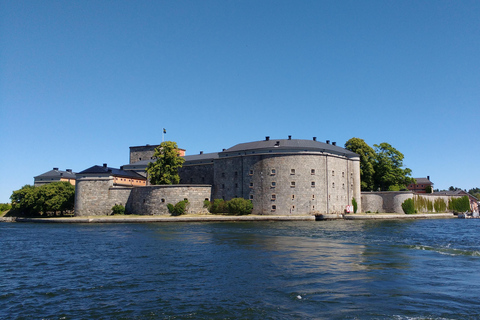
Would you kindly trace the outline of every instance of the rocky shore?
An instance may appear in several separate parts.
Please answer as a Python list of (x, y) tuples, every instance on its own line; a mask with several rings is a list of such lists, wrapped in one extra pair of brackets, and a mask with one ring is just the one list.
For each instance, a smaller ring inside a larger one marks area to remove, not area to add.
[(0, 222), (24, 222), (47, 223), (140, 223), (163, 222), (211, 222), (234, 221), (319, 221), (343, 219), (348, 220), (402, 219), (436, 219), (457, 218), (451, 213), (442, 213), (438, 214), (413, 214), (409, 215), (403, 214), (327, 214), (309, 215), (287, 216), (268, 216), (256, 215), (234, 216), (212, 215), (166, 216), (119, 216), (121, 215), (112, 216), (67, 217), (36, 218), (14, 217), (6, 217), (0, 218)]

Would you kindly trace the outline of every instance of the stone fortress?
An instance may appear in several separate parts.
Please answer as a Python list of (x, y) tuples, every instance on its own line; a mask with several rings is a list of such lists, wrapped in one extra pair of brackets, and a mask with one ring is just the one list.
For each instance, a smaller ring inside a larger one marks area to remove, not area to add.
[(185, 162), (179, 173), (181, 179), (179, 185), (149, 186), (145, 170), (152, 158), (156, 145), (130, 147), (130, 162), (119, 169), (102, 166), (94, 166), (77, 174), (75, 202), (75, 215), (80, 216), (110, 214), (113, 205), (120, 204), (126, 207), (128, 213), (144, 215), (168, 215), (167, 204), (189, 199), (189, 213), (205, 213), (204, 200), (221, 199), (228, 200), (238, 197), (252, 200), (253, 206), (253, 214), (266, 215), (298, 215), (328, 213), (344, 213), (347, 205), (352, 205), (353, 197), (361, 209), (362, 195), (360, 191), (360, 160), (358, 155), (329, 141), (323, 142), (317, 141), (316, 137), (310, 140), (289, 139), (271, 139), (267, 136), (264, 140), (238, 144), (228, 149), (215, 153), (200, 153), (196, 155), (185, 155), (185, 150), (180, 150)]

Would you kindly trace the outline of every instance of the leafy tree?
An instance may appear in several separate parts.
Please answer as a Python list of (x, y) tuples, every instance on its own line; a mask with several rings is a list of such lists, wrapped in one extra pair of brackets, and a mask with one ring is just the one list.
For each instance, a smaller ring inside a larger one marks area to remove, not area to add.
[(243, 198), (234, 198), (230, 200), (226, 202), (226, 204), (228, 211), (229, 214), (238, 215), (244, 215), (249, 214), (251, 213), (253, 209), (253, 205), (251, 201)]
[(376, 155), (374, 149), (369, 146), (363, 139), (353, 137), (345, 143), (345, 148), (360, 155), (360, 160), (361, 191), (369, 191), (374, 190), (374, 175), (375, 171), (374, 168), (376, 159)]
[(480, 188), (476, 187), (477, 188), (473, 188), (468, 191), (468, 193), (475, 197), (476, 198), (480, 200)]
[(5, 203), (0, 203), (0, 213), (4, 213), (3, 212), (11, 209), (12, 208), (11, 204)]
[(407, 168), (403, 169), (403, 163), (404, 155), (389, 144), (384, 142), (378, 145), (374, 145), (376, 154), (376, 160), (374, 168), (375, 172), (374, 174), (375, 188), (382, 190), (389, 190), (396, 185), (400, 190), (404, 188), (406, 189), (406, 185), (407, 185), (416, 181), (410, 177), (411, 173), (411, 169)]
[(401, 206), (405, 214), (412, 214), (416, 213), (414, 202), (414, 200), (410, 198), (404, 201)]
[(185, 160), (179, 155), (179, 150), (177, 144), (171, 141), (165, 141), (160, 144), (160, 146), (156, 148), (153, 157), (156, 161), (149, 163), (149, 164), (146, 170), (149, 176), (151, 185), (178, 184), (180, 180), (178, 169), (181, 168)]
[(49, 212), (62, 212), (73, 210), (74, 204), (75, 187), (67, 182), (55, 182), (36, 187), (30, 185), (26, 185), (20, 189), (13, 192), (10, 198), (12, 202), (12, 208), (17, 211), (28, 215), (41, 214), (39, 213), (46, 214)]

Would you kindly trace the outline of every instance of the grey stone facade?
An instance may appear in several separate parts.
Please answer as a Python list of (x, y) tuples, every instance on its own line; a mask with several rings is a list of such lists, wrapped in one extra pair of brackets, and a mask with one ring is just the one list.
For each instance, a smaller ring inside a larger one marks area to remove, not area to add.
[(129, 164), (131, 164), (144, 160), (148, 160), (152, 159), (156, 147), (160, 146), (158, 145), (147, 145), (143, 146), (140, 146), (130, 147), (130, 159)]
[(170, 203), (174, 206), (177, 202), (188, 199), (187, 213), (195, 213), (193, 214), (207, 213), (207, 209), (203, 208), (204, 200), (210, 200), (211, 189), (211, 185), (159, 185), (153, 186), (137, 187), (133, 189), (129, 200), (126, 207), (127, 211), (133, 214), (142, 215), (169, 215), (167, 204)]
[[(461, 196), (452, 196), (429, 194), (424, 193), (416, 194), (411, 191), (398, 192), (387, 191), (383, 192), (361, 192), (362, 205), (358, 207), (361, 208), (361, 212), (386, 213), (403, 213), (402, 204), (406, 199), (417, 199), (421, 197), (434, 203), (436, 199), (441, 199), (448, 205), (450, 199), (454, 198), (458, 198)], [(425, 213), (429, 212), (426, 207), (418, 213)], [(435, 210), (430, 211), (435, 213)]]
[(112, 211), (112, 207), (117, 204), (126, 205), (132, 189), (131, 187), (124, 187), (114, 186), (114, 180), (112, 176), (105, 175), (101, 176), (97, 176), (92, 177), (77, 178), (75, 197), (75, 216), (109, 215)]

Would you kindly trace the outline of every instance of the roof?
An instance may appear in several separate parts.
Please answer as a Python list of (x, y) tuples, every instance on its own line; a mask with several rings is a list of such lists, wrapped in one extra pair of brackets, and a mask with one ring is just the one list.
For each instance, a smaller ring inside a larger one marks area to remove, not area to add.
[(59, 178), (74, 179), (76, 178), (76, 174), (70, 171), (62, 171), (57, 169), (59, 168), (54, 168), (54, 169), (37, 176), (34, 177), (34, 179), (41, 178)]
[[(211, 162), (219, 157), (219, 153), (201, 153), (201, 154), (182, 156), (186, 160), (185, 161), (184, 165), (195, 164), (200, 164), (204, 163)], [(124, 165), (123, 168), (127, 170), (130, 170), (138, 168), (145, 168), (149, 165), (148, 164), (155, 161), (155, 159), (149, 159), (145, 160), (141, 160), (131, 164)]]
[(437, 195), (441, 195), (454, 196), (466, 195), (473, 199), (478, 200), (477, 198), (465, 191), (461, 189), (456, 189), (458, 190), (448, 191), (444, 191), (434, 192), (433, 194)]
[(281, 152), (290, 151), (304, 151), (327, 152), (351, 157), (358, 156), (357, 154), (344, 148), (335, 145), (314, 140), (290, 139), (264, 139), (266, 140), (238, 144), (230, 148), (223, 151), (220, 155), (236, 152), (244, 152), (258, 150), (277, 150)]
[(427, 178), (414, 178), (416, 182), (416, 184), (433, 184), (433, 182), (432, 182)]
[(78, 173), (79, 174), (104, 174), (109, 173), (113, 176), (119, 176), (138, 179), (145, 180), (146, 180), (146, 178), (133, 171), (119, 169), (115, 168), (107, 167), (106, 165), (102, 166), (101, 166), (96, 165), (89, 168)]

